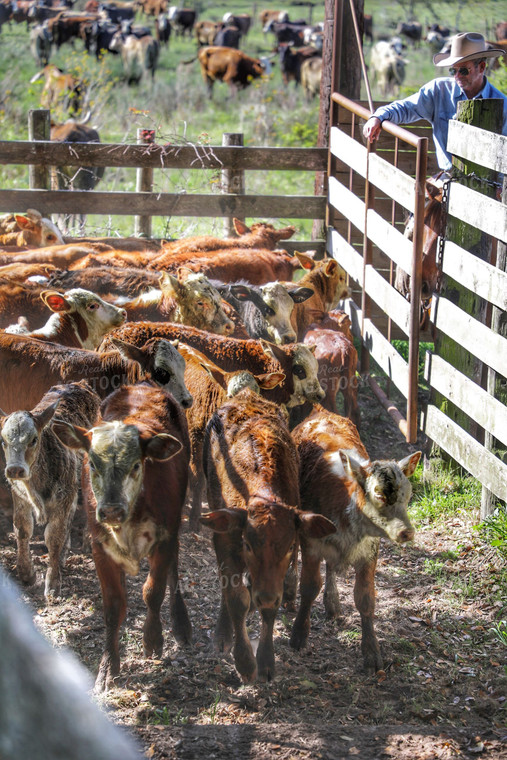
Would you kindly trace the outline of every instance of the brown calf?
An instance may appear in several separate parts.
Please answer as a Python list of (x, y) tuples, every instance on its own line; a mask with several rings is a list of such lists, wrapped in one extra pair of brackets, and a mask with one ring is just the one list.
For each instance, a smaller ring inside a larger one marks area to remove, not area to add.
[(119, 630), (125, 618), (127, 605), (125, 575), (138, 575), (142, 559), (148, 558), (150, 570), (142, 591), (147, 608), (147, 616), (143, 630), (144, 656), (162, 655), (163, 639), (160, 611), (168, 582), (170, 595), (170, 609), (174, 636), (182, 646), (191, 642), (191, 625), (178, 581), (179, 526), (186, 493), (189, 456), (189, 444), (185, 413), (170, 394), (149, 384), (140, 384), (135, 386), (124, 386), (106, 398), (101, 407), (101, 419), (98, 425), (92, 428), (60, 423), (54, 425), (55, 432), (67, 446), (88, 453), (87, 462), (83, 470), (83, 498), (92, 540), (92, 551), (102, 592), (106, 630), (106, 641), (96, 681), (97, 691), (106, 690), (120, 671)]
[[(335, 259), (326, 259), (316, 262), (309, 257), (296, 253), (302, 267), (307, 270), (305, 275), (297, 282), (298, 287), (308, 287), (314, 291), (314, 295), (305, 301), (295, 305), (292, 313), (291, 320), (296, 332), (298, 340), (302, 340), (309, 325), (324, 318), (326, 313), (337, 306), (339, 301), (350, 296), (350, 290), (346, 283), (346, 273)], [(286, 283), (288, 289), (292, 288), (290, 283)]]
[(49, 246), (63, 243), (63, 238), (58, 228), (49, 219), (43, 218), (39, 212), (30, 208), (24, 215), (18, 214), (9, 214), (0, 218), (0, 245), (17, 246), (15, 247), (28, 246), (35, 248)]
[(383, 663), (373, 624), (375, 601), (374, 580), (380, 536), (398, 543), (410, 541), (415, 534), (407, 514), (407, 507), (412, 491), (408, 478), (413, 474), (420, 457), (419, 451), (399, 461), (370, 461), (352, 421), (321, 409), (292, 431), (300, 459), (300, 492), (302, 509), (326, 516), (337, 528), (336, 533), (323, 540), (301, 536), (302, 562), (300, 607), (293, 627), (290, 644), (298, 650), (305, 645), (309, 636), (311, 607), (321, 588), (320, 561), (325, 558), (327, 570), (324, 602), (327, 615), (332, 618), (341, 615), (335, 573), (345, 571), (351, 564), (355, 570), (354, 600), (361, 617), (363, 664), (367, 670), (381, 670)]
[[(279, 407), (260, 398), (249, 390), (244, 390), (217, 411), (209, 423), (204, 444), (203, 462), (207, 478), (208, 504), (212, 512), (201, 518), (202, 523), (212, 529), (222, 592), (221, 604), (215, 634), (215, 648), (220, 652), (228, 652), (234, 643), (234, 658), (237, 670), (245, 683), (258, 679), (271, 681), (275, 672), (273, 629), (275, 617), (282, 600), (284, 581), (296, 548), (298, 535), (319, 539), (335, 531), (334, 526), (326, 518), (298, 511), (298, 456), (286, 424), (285, 416)], [(251, 600), (262, 615), (261, 640), (255, 657), (245, 628)], [(243, 581), (245, 571), (249, 574), (252, 596)]]
[(270, 400), (290, 406), (301, 404), (306, 399), (319, 403), (325, 395), (317, 379), (318, 365), (312, 350), (301, 344), (282, 346), (255, 340), (242, 340), (216, 335), (191, 327), (169, 323), (133, 323), (122, 326), (105, 338), (100, 350), (109, 350), (112, 346), (111, 337), (117, 337), (133, 345), (142, 346), (149, 338), (161, 337), (171, 340), (177, 339), (201, 351), (213, 362), (223, 369), (230, 372), (245, 369), (255, 375), (281, 371), (286, 375), (285, 381), (271, 392)]

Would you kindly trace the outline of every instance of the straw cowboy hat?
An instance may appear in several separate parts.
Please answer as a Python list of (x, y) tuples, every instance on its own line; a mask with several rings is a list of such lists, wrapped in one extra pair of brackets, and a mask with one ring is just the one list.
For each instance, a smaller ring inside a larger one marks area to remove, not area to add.
[(451, 67), (472, 60), (485, 58), (496, 57), (504, 54), (504, 50), (491, 47), (486, 41), (482, 35), (477, 33), (460, 33), (452, 37), (449, 51), (440, 52), (433, 57), (433, 61), (436, 66), (443, 67)]

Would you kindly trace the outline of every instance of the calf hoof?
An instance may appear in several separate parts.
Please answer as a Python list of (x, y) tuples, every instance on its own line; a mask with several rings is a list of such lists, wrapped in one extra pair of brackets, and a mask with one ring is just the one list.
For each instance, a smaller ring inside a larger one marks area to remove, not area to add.
[(305, 647), (307, 643), (309, 633), (303, 629), (294, 627), (291, 634), (290, 641), (290, 645), (294, 650), (299, 650)]
[(251, 683), (255, 681), (257, 677), (257, 663), (250, 645), (246, 646), (235, 646), (234, 651), (234, 659), (236, 668), (244, 683)]
[(257, 677), (259, 681), (264, 682), (269, 682), (273, 680), (275, 676), (275, 665), (274, 660), (266, 662), (264, 663), (258, 660), (257, 667)]
[(232, 650), (233, 641), (232, 636), (230, 637), (225, 633), (216, 632), (214, 638), (214, 650), (217, 654), (224, 655), (228, 654)]
[(373, 674), (378, 671), (384, 670), (383, 661), (382, 657), (379, 652), (371, 652), (363, 655), (363, 667), (366, 673)]
[(18, 577), (21, 583), (30, 586), (36, 583), (36, 571), (32, 568), (20, 568), (19, 566), (16, 568)]
[(109, 688), (113, 687), (115, 678), (119, 675), (119, 662), (112, 662), (107, 654), (103, 656), (96, 679), (94, 687), (95, 693), (102, 693), (107, 692)]

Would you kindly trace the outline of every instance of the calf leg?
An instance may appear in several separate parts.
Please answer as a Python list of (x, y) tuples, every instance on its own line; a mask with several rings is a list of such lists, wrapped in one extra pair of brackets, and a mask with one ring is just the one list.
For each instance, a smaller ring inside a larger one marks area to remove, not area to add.
[(274, 678), (275, 670), (275, 662), (273, 642), (273, 636), (274, 620), (278, 609), (261, 609), (262, 623), (260, 641), (256, 656), (259, 680), (265, 681), (269, 681)]
[(120, 671), (119, 640), (119, 631), (126, 614), (126, 594), (125, 573), (104, 550), (98, 542), (92, 541), (92, 552), (102, 592), (104, 616), (106, 628), (106, 637), (105, 648), (101, 660), (94, 688), (97, 692), (106, 691)]
[(168, 541), (160, 543), (150, 558), (150, 572), (143, 589), (143, 596), (148, 608), (147, 618), (144, 629), (144, 642), (145, 654), (161, 654), (163, 642), (162, 630), (160, 618), (160, 610), (165, 593), (166, 581), (169, 585), (170, 603), (170, 612), (174, 637), (180, 646), (185, 646), (191, 644), (192, 634), (191, 625), (181, 591), (178, 579), (178, 538), (175, 536)]
[(46, 545), (48, 549), (49, 561), (49, 566), (46, 574), (45, 585), (45, 597), (48, 603), (52, 598), (60, 596), (61, 586), (61, 568), (62, 562), (65, 558), (70, 536), (70, 521), (75, 509), (75, 503), (69, 507), (68, 505), (59, 505), (59, 510), (57, 514), (52, 514), (45, 530), (44, 536)]
[[(237, 670), (245, 683), (253, 682), (257, 675), (257, 663), (248, 636), (246, 625), (246, 620), (250, 605), (250, 594), (243, 582), (244, 563), (241, 554), (241, 544), (242, 538), (241, 531), (234, 531), (225, 535), (214, 533), (214, 540), (221, 580), (222, 594), (222, 603), (215, 636), (216, 641), (227, 644), (231, 623), (234, 634), (234, 641), (233, 654)], [(228, 615), (224, 614), (226, 606)]]
[(377, 554), (373, 559), (355, 566), (356, 579), (355, 577), (354, 595), (355, 605), (361, 616), (362, 634), (362, 642), (361, 647), (363, 656), (364, 668), (368, 671), (375, 671), (383, 669), (383, 663), (377, 638), (374, 629), (375, 591), (374, 582)]
[(336, 583), (336, 574), (334, 569), (326, 561), (326, 576), (324, 592), (324, 606), (327, 618), (332, 619), (337, 619), (343, 615), (338, 590)]
[(17, 546), (17, 561), (16, 568), (17, 574), (21, 582), (30, 585), (34, 583), (36, 579), (36, 575), (30, 551), (29, 543), (33, 534), (34, 524), (34, 519), (31, 506), (26, 502), (13, 493), (13, 523)]
[(302, 543), (302, 565), (300, 585), (300, 592), (301, 598), (299, 610), (294, 622), (290, 640), (290, 644), (293, 648), (300, 649), (306, 645), (308, 639), (310, 628), (310, 613), (312, 605), (320, 590), (322, 583), (320, 572), (320, 558), (308, 554), (303, 542)]

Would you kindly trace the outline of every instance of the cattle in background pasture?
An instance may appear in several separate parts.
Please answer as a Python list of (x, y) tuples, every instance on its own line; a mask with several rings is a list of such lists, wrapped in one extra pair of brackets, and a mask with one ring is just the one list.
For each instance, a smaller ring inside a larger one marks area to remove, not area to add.
[(7, 416), (0, 410), (0, 436), (5, 459), (5, 475), (11, 488), (13, 500), (13, 522), (17, 545), (16, 571), (22, 583), (31, 584), (35, 582), (35, 571), (29, 544), (33, 533), (34, 521), (45, 526), (44, 538), (48, 551), (49, 562), (46, 574), (44, 594), (48, 603), (61, 593), (61, 568), (64, 564), (70, 545), (70, 526), (76, 507), (81, 467), (81, 457), (63, 446), (51, 428), (56, 415), (59, 419), (88, 428), (95, 423), (99, 407), (99, 398), (91, 389), (85, 381), (52, 387), (31, 411), (15, 411)]
[(199, 49), (197, 56), (200, 64), (202, 76), (206, 85), (208, 94), (211, 99), (215, 81), (221, 81), (227, 83), (232, 94), (239, 89), (244, 89), (256, 79), (268, 74), (270, 69), (268, 60), (263, 61), (259, 58), (254, 58), (238, 50), (219, 46), (207, 46)]
[(138, 84), (147, 73), (151, 73), (151, 80), (154, 81), (155, 74), (158, 62), (159, 52), (159, 42), (150, 35), (139, 38), (134, 35), (123, 36), (122, 32), (117, 32), (111, 41), (110, 46), (110, 50), (117, 50), (121, 55), (124, 73), (128, 84)]
[(194, 33), (198, 46), (208, 46), (213, 44), (218, 28), (218, 23), (213, 21), (205, 20), (201, 20), (196, 23), (194, 27)]
[(294, 80), (296, 87), (301, 81), (301, 69), (303, 62), (318, 56), (316, 49), (311, 46), (303, 47), (293, 50), (288, 43), (283, 43), (278, 47), (279, 55), (279, 62), (284, 84), (287, 85)]
[(44, 86), (41, 95), (40, 102), (43, 107), (53, 109), (59, 106), (71, 113), (77, 114), (81, 109), (84, 92), (84, 87), (82, 82), (71, 74), (67, 74), (54, 64), (49, 64), (31, 78), (30, 83), (35, 83), (44, 77)]
[(133, 4), (129, 3), (99, 3), (99, 16), (105, 21), (115, 24), (119, 24), (124, 21), (133, 21), (135, 14), (135, 9)]
[(63, 12), (57, 16), (48, 20), (48, 27), (52, 36), (53, 42), (57, 50), (66, 42), (74, 43), (74, 40), (82, 38), (82, 29), (84, 25), (94, 22), (98, 17), (94, 14), (79, 14), (67, 15)]
[(241, 340), (214, 334), (191, 327), (170, 323), (128, 323), (109, 334), (105, 339), (99, 350), (108, 352), (112, 346), (112, 339), (117, 338), (141, 347), (149, 340), (156, 337), (171, 340), (178, 340), (202, 352), (213, 362), (226, 371), (231, 372), (244, 369), (255, 375), (259, 375), (271, 372), (283, 372), (287, 378), (282, 384), (273, 390), (272, 400), (277, 403), (283, 403), (290, 407), (303, 403), (305, 399), (318, 404), (326, 396), (317, 379), (318, 365), (312, 349), (298, 343), (283, 346), (256, 340)]
[(507, 67), (507, 39), (501, 39), (495, 42), (489, 41), (487, 40), (488, 47), (491, 48), (501, 49), (505, 52), (503, 54), (488, 61), (490, 70), (494, 71), (502, 67)]
[(241, 220), (233, 217), (233, 223), (238, 237), (220, 238), (209, 235), (204, 235), (189, 237), (163, 243), (159, 262), (155, 258), (156, 268), (163, 268), (162, 261), (170, 262), (170, 256), (177, 254), (183, 254), (188, 252), (222, 250), (229, 248), (250, 248), (275, 249), (280, 242), (290, 238), (296, 232), (293, 226), (277, 229), (271, 224), (266, 222), (253, 223), (250, 228)]
[(155, 26), (156, 38), (160, 45), (168, 45), (171, 35), (172, 29), (170, 21), (166, 13), (161, 13), (156, 17)]
[(219, 24), (212, 44), (215, 46), (239, 49), (239, 46), (242, 34), (238, 27), (223, 24)]
[[(284, 592), (284, 582), (300, 538), (304, 535), (321, 538), (334, 532), (336, 528), (325, 517), (299, 512), (298, 473), (298, 459), (296, 449), (289, 433), (283, 411), (276, 405), (260, 398), (249, 390), (243, 390), (236, 397), (222, 405), (210, 420), (204, 442), (203, 461), (207, 479), (208, 506), (211, 512), (200, 519), (202, 523), (213, 530), (213, 540), (220, 577), (222, 596), (215, 633), (215, 649), (221, 653), (233, 652), (236, 667), (245, 684), (256, 680), (271, 681), (275, 674), (275, 662), (273, 645), (273, 626)], [(252, 602), (261, 615), (261, 632), (259, 645), (255, 657), (247, 634), (246, 620)], [(250, 592), (243, 580), (245, 572), (249, 575)]]
[(95, 54), (97, 61), (107, 52), (114, 55), (118, 54), (118, 50), (111, 50), (110, 45), (111, 41), (119, 29), (118, 25), (105, 21), (95, 21), (95, 22), (87, 24), (82, 27), (82, 37), (86, 51), (91, 54)]
[(51, 58), (52, 37), (46, 22), (45, 23), (33, 27), (30, 32), (30, 50), (38, 67), (43, 67), (49, 64), (50, 56)]
[(9, 21), (11, 20), (19, 24), (26, 23), (27, 31), (32, 20), (30, 15), (30, 11), (33, 5), (33, 0), (12, 0), (11, 5), (11, 15)]
[(167, 0), (136, 0), (135, 7), (139, 8), (144, 15), (158, 17), (162, 13), (166, 13), (168, 10), (168, 4)]
[(182, 37), (186, 35), (190, 37), (192, 36), (194, 25), (197, 19), (197, 14), (195, 10), (187, 8), (180, 8), (176, 6), (170, 6), (168, 12), (168, 16), (175, 34)]
[(415, 47), (419, 47), (420, 42), (422, 37), (422, 24), (418, 22), (413, 22), (409, 23), (403, 22), (399, 22), (396, 30), (396, 34), (405, 36)]
[[(39, 295), (53, 314), (44, 325), (24, 334), (42, 341), (48, 341), (71, 347), (93, 350), (98, 347), (106, 333), (124, 323), (127, 317), (127, 312), (123, 309), (105, 301), (91, 291), (76, 289), (63, 294), (56, 291), (46, 290)], [(6, 328), (5, 332), (10, 332), (10, 328)]]
[(406, 513), (412, 490), (408, 478), (413, 474), (421, 454), (417, 452), (399, 461), (371, 461), (352, 421), (317, 408), (310, 418), (297, 427), (292, 433), (300, 458), (300, 486), (301, 508), (326, 517), (336, 526), (337, 531), (323, 540), (301, 535), (302, 564), (300, 588), (301, 602), (292, 630), (290, 645), (298, 650), (304, 647), (309, 637), (311, 607), (321, 588), (320, 564), (322, 559), (326, 559), (326, 584), (324, 594), (324, 606), (328, 617), (335, 618), (342, 614), (336, 584), (336, 573), (344, 573), (351, 565), (355, 571), (354, 601), (361, 617), (363, 662), (366, 671), (380, 671), (384, 666), (374, 627), (375, 590), (374, 582), (380, 537), (399, 544), (412, 540), (415, 532)]
[(180, 342), (178, 348), (185, 361), (185, 371), (184, 376), (186, 385), (192, 395), (194, 403), (186, 412), (191, 448), (188, 499), (190, 508), (189, 525), (190, 530), (200, 532), (199, 518), (201, 514), (202, 498), (205, 481), (202, 459), (202, 449), (206, 427), (211, 417), (224, 402), (244, 388), (248, 387), (265, 396), (269, 396), (269, 392), (285, 380), (284, 372), (272, 372), (254, 376), (249, 371), (225, 372), (201, 352)]
[(433, 54), (440, 52), (444, 46), (449, 43), (449, 37), (441, 34), (437, 31), (432, 30), (427, 33), (425, 40), (429, 46)]
[(172, 322), (190, 325), (219, 334), (230, 334), (234, 327), (233, 323), (226, 315), (223, 309), (220, 294), (204, 274), (180, 270), (177, 277), (165, 272), (160, 275), (159, 288), (148, 291), (131, 300), (120, 296), (115, 302), (126, 310), (130, 321), (162, 321), (164, 318)]
[(380, 40), (371, 47), (370, 58), (370, 70), (372, 81), (376, 81), (383, 96), (397, 93), (405, 77), (405, 66), (408, 62), (398, 51), (400, 47), (397, 42), (397, 38), (393, 38), (396, 42)]
[(494, 29), (495, 35), (496, 40), (500, 40), (507, 39), (507, 21), (501, 21), (496, 24)]
[(301, 79), (301, 85), (307, 99), (313, 99), (315, 96), (320, 97), (320, 92), (322, 76), (322, 68), (323, 64), (321, 56), (314, 56), (302, 62), (300, 75)]
[(373, 45), (373, 18), (371, 14), (364, 14), (363, 21), (363, 36), (366, 40), (367, 37)]
[(122, 387), (105, 399), (101, 406), (99, 424), (90, 428), (62, 423), (54, 424), (54, 431), (67, 446), (85, 452), (88, 456), (83, 468), (83, 499), (92, 540), (92, 551), (102, 591), (106, 632), (106, 639), (95, 686), (97, 691), (106, 691), (120, 671), (119, 632), (126, 615), (127, 605), (125, 575), (139, 575), (141, 560), (148, 559), (149, 573), (143, 587), (143, 597), (147, 607), (147, 615), (143, 630), (144, 657), (162, 656), (163, 638), (160, 610), (168, 584), (173, 634), (179, 645), (191, 644), (192, 629), (178, 580), (179, 528), (187, 487), (190, 450), (185, 413), (170, 394), (149, 384), (143, 384)]
[(435, 32), (443, 37), (448, 37), (451, 33), (450, 27), (442, 25), (435, 22), (427, 26), (427, 36), (431, 32)]
[(294, 47), (302, 47), (304, 44), (304, 32), (307, 25), (306, 22), (301, 23), (283, 22), (271, 20), (265, 27), (263, 31), (266, 33), (270, 32), (274, 34), (277, 48), (283, 43), (287, 43)]
[(5, 0), (0, 1), (0, 33), (3, 24), (9, 22), (12, 18), (12, 2)]
[(225, 25), (234, 26), (240, 30), (242, 37), (247, 35), (251, 25), (252, 19), (250, 15), (246, 13), (232, 13), (228, 12), (223, 15), (222, 21)]
[[(51, 186), (53, 190), (93, 190), (103, 176), (105, 167), (90, 167), (60, 166), (51, 168)], [(100, 137), (97, 130), (82, 123), (70, 121), (62, 124), (51, 124), (50, 141), (64, 143), (100, 143)], [(84, 227), (85, 215), (81, 214), (79, 218), (80, 229)], [(67, 221), (77, 221), (71, 217)]]
[(63, 238), (58, 228), (49, 219), (43, 218), (38, 210), (30, 209), (24, 214), (8, 214), (0, 217), (0, 245), (29, 246), (35, 248), (50, 246), (63, 243)]

